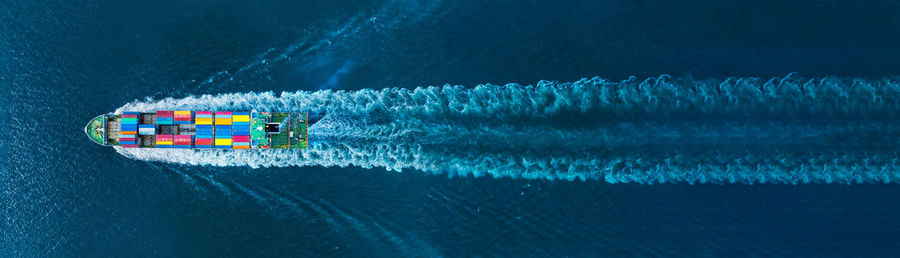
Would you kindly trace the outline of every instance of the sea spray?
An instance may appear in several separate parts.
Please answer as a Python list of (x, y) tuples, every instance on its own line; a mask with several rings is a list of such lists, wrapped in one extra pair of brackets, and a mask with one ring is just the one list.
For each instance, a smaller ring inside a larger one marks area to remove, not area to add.
[(273, 92), (206, 95), (175, 99), (134, 101), (116, 111), (151, 111), (165, 109), (213, 110), (297, 111), (323, 115), (323, 119), (310, 127), (310, 148), (305, 150), (181, 150), (117, 149), (124, 155), (138, 159), (200, 165), (268, 167), (273, 166), (352, 166), (400, 171), (407, 169), (456, 175), (560, 179), (604, 180), (608, 182), (773, 183), (829, 183), (896, 182), (900, 174), (896, 146), (900, 146), (900, 86), (892, 79), (870, 80), (832, 78), (804, 79), (793, 76), (763, 80), (755, 78), (733, 78), (701, 81), (662, 76), (640, 80), (633, 78), (616, 82), (595, 78), (566, 83), (543, 81), (533, 85), (479, 85), (471, 88), (454, 86), (348, 91), (285, 92), (277, 96)]
[(438, 87), (367, 89), (352, 91), (335, 91), (331, 90), (284, 92), (277, 96), (272, 92), (254, 93), (237, 93), (194, 96), (178, 99), (147, 100), (128, 103), (115, 111), (152, 111), (163, 109), (267, 110), (308, 112), (322, 114), (359, 115), (390, 115), (398, 118), (447, 119), (462, 117), (495, 121), (513, 121), (525, 119), (549, 119), (575, 115), (591, 115), (588, 119), (635, 119), (669, 117), (676, 115), (696, 117), (743, 118), (828, 118), (895, 117), (900, 105), (900, 84), (891, 79), (871, 80), (831, 78), (803, 79), (794, 77), (774, 78), (766, 81), (756, 78), (729, 78), (723, 81), (713, 80), (699, 81), (661, 76), (642, 80), (634, 78), (616, 82), (595, 78), (565, 83), (542, 81), (534, 85), (479, 85), (472, 88), (449, 85)]

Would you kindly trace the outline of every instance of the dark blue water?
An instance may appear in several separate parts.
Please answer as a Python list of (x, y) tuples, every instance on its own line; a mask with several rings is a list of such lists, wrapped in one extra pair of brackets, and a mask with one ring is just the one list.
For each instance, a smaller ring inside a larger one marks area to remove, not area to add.
[[(718, 256), (734, 255), (801, 256), (897, 256), (900, 252), (898, 165), (900, 94), (895, 82), (900, 68), (899, 3), (888, 1), (779, 1), (746, 3), (739, 1), (595, 1), (551, 3), (512, 1), (353, 1), (237, 3), (214, 1), (190, 1), (45, 3), (0, 1), (0, 127), (0, 168), (2, 192), (0, 251), (4, 256)], [(321, 109), (333, 114), (310, 133), (317, 141), (308, 151), (259, 155), (181, 153), (177, 155), (125, 153), (90, 143), (81, 130), (94, 115), (120, 110), (170, 105), (185, 107)], [(474, 101), (458, 107), (476, 110), (428, 109), (430, 103), (449, 103), (458, 96)], [(607, 98), (587, 89), (635, 89)], [(403, 90), (421, 86), (440, 86), (418, 96)]]

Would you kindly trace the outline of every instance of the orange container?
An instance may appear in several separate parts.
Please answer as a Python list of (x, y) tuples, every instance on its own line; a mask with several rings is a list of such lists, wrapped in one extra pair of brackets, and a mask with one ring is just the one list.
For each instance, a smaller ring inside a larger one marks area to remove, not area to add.
[(202, 125), (212, 125), (213, 123), (213, 119), (211, 118), (196, 118), (195, 120), (195, 124)]
[(232, 120), (229, 116), (229, 118), (215, 118), (215, 124), (218, 125), (232, 125)]

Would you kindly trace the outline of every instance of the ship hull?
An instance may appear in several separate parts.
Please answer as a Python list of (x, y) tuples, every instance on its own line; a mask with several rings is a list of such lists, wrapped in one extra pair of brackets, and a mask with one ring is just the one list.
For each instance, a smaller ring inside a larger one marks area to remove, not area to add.
[(124, 148), (170, 149), (305, 149), (308, 145), (308, 133), (309, 117), (307, 113), (291, 112), (267, 112), (193, 111), (183, 111), (130, 112), (102, 115), (91, 120), (85, 127), (85, 133), (93, 142), (106, 146), (118, 146)]

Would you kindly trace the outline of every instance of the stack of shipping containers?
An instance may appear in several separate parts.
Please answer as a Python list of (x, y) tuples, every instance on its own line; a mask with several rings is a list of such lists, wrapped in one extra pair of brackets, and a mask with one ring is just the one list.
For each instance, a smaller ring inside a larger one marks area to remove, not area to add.
[(209, 111), (196, 111), (195, 114), (196, 136), (195, 137), (195, 148), (213, 148), (213, 112)]
[(137, 136), (138, 126), (139, 112), (126, 112), (121, 115), (120, 124), (120, 129), (118, 137), (119, 144), (124, 148), (138, 148)]
[[(174, 148), (192, 148), (192, 139), (191, 135), (174, 135)], [(174, 124), (191, 124), (191, 117), (192, 119), (191, 111), (174, 111)]]
[(173, 135), (157, 135), (156, 138), (156, 148), (172, 148), (173, 144)]
[[(251, 149), (251, 122), (251, 112), (235, 112), (221, 111), (217, 112), (207, 111), (156, 111), (156, 125), (150, 124), (140, 124), (141, 112), (124, 112), (121, 116), (120, 131), (118, 136), (119, 144), (125, 148), (139, 148), (141, 139), (138, 135), (155, 135), (156, 148), (209, 148), (232, 149)], [(168, 133), (169, 130), (158, 131), (157, 125), (194, 125), (195, 135), (175, 135), (169, 134), (159, 135), (156, 133)], [(145, 138), (151, 142), (154, 138)]]
[(155, 125), (147, 124), (139, 124), (138, 127), (139, 131), (138, 132), (139, 135), (154, 135), (155, 133)]
[(196, 117), (195, 124), (200, 125), (213, 125), (213, 112), (209, 111), (198, 111), (194, 113)]
[(177, 124), (191, 124), (191, 111), (174, 111), (174, 123)]
[(134, 112), (127, 112), (121, 116), (120, 130), (119, 134), (122, 135), (133, 135), (131, 136), (137, 135), (138, 127), (138, 118), (140, 113)]
[(215, 148), (232, 148), (232, 112), (218, 111), (220, 112), (215, 112)]
[(234, 112), (232, 118), (233, 134), (232, 143), (234, 149), (250, 149), (250, 112)]
[(157, 111), (156, 114), (156, 124), (161, 125), (170, 125), (174, 124), (174, 112), (172, 111)]
[(124, 148), (138, 148), (138, 146), (137, 139), (135, 135), (124, 135), (120, 134), (118, 140), (119, 144)]
[(174, 138), (174, 147), (177, 148), (192, 148), (191, 144), (192, 140), (191, 135), (175, 135)]

